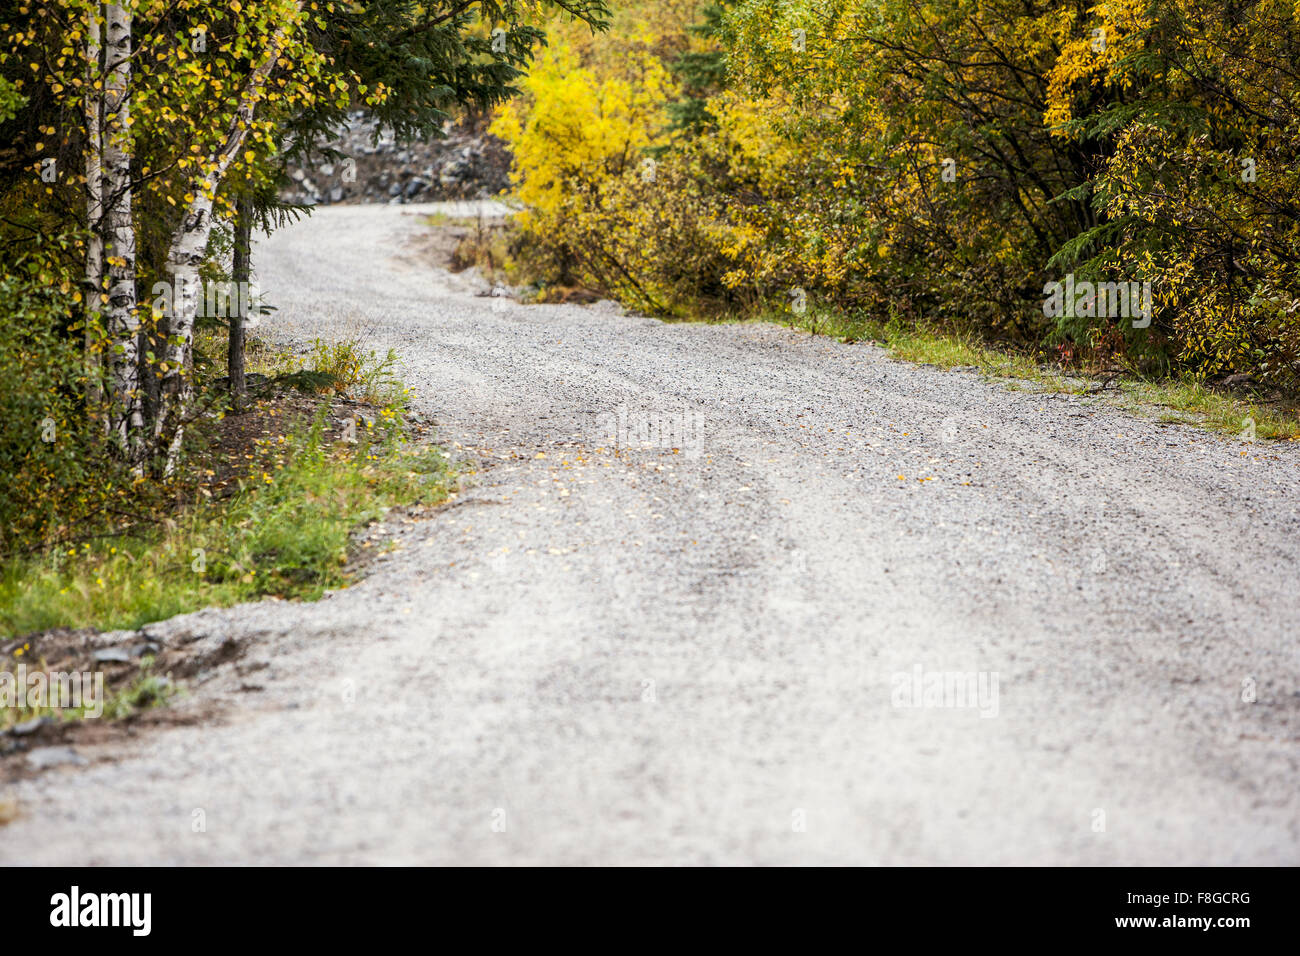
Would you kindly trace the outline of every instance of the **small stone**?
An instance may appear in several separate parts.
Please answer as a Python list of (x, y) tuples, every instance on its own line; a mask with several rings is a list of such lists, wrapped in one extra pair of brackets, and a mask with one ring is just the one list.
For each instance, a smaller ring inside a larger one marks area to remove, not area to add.
[(96, 663), (107, 663), (112, 662), (121, 663), (125, 663), (130, 661), (133, 655), (129, 649), (121, 646), (104, 648), (96, 651), (93, 656)]
[(86, 759), (78, 754), (70, 746), (58, 746), (41, 748), (27, 753), (27, 763), (32, 769), (41, 770), (64, 765), (83, 765), (87, 763)]
[(9, 733), (12, 736), (28, 736), (34, 734), (47, 725), (53, 723), (53, 718), (46, 716), (31, 718), (27, 721), (17, 724), (10, 728)]

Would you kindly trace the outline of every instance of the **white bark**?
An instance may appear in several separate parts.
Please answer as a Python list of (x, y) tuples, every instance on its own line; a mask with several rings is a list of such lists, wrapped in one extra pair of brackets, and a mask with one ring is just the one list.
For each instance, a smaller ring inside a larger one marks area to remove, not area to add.
[(111, 388), (110, 432), (119, 438), (127, 457), (138, 462), (142, 449), (143, 414), (138, 348), (139, 319), (137, 314), (135, 244), (132, 216), (130, 98), (132, 23), (130, 11), (115, 2), (107, 6), (106, 33), (106, 72), (102, 195), (104, 232), (109, 289), (107, 322), (110, 352)]
[(84, 114), (86, 130), (85, 167), (88, 235), (85, 265), (86, 306), (85, 315), (86, 371), (88, 383), (87, 395), (91, 406), (98, 404), (100, 397), (99, 380), (102, 364), (94, 349), (97, 343), (96, 329), (99, 319), (104, 268), (103, 213), (103, 151), (101, 114), (104, 96), (103, 90), (94, 88), (101, 76), (102, 64), (101, 30), (99, 20), (103, 6), (96, 2), (89, 12), (85, 73)]
[(154, 429), (155, 438), (167, 451), (165, 471), (169, 473), (174, 468), (183, 436), (183, 426), (191, 394), (190, 382), (185, 372), (189, 359), (197, 307), (202, 296), (194, 294), (199, 288), (198, 271), (203, 261), (212, 225), (212, 209), (217, 189), (239, 151), (267, 82), (284, 47), (288, 27), (287, 23), (272, 36), (265, 59), (250, 76), (221, 148), (207, 165), (207, 171), (190, 185), (193, 198), (171, 240), (167, 264), (174, 295), (166, 345), (164, 349), (158, 412)]

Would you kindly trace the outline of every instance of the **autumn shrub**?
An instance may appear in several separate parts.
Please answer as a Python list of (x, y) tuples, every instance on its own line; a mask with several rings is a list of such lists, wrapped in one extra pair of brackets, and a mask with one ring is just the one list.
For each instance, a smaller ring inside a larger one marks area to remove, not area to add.
[(376, 405), (401, 404), (407, 399), (408, 390), (396, 375), (397, 353), (390, 348), (383, 356), (366, 347), (361, 336), (336, 340), (314, 339), (311, 351), (303, 361), (299, 376), (303, 371), (312, 374), (324, 386), (315, 390), (347, 394), (355, 400)]
[(311, 599), (350, 580), (348, 564), (354, 530), (397, 504), (438, 503), (453, 489), (456, 475), (447, 455), (435, 446), (407, 441), (393, 408), (381, 410), (373, 426), (358, 429), (355, 442), (328, 440), (322, 406), (317, 418), (293, 430), (278, 449), (283, 465), (268, 472), (250, 470), (233, 495), (218, 500), (205, 497), (165, 521), (143, 526), (131, 535), (117, 535), (0, 562), (0, 638), (60, 627), (131, 628), (206, 606), (225, 606), (267, 595)]
[(132, 480), (111, 454), (103, 431), (87, 413), (85, 398), (88, 382), (84, 336), (68, 332), (80, 328), (81, 297), (74, 282), (59, 266), (64, 240), (55, 239), (25, 253), (0, 275), (0, 300), (6, 308), (6, 321), (0, 324), (0, 554), (35, 547), (110, 513), (125, 495)]
[(1131, 3), (1098, 6), (1089, 21), (1094, 41), (1071, 40), (1054, 70), (1050, 115), (1059, 137), (1107, 144), (1106, 154), (1089, 183), (1100, 222), (1072, 244), (1095, 261), (1108, 259), (1120, 271), (1152, 279), (1157, 303), (1154, 332), (1168, 339), (1171, 360), (1209, 376), (1248, 372), (1262, 382), (1294, 390), (1300, 382), (1300, 239), (1300, 79), (1293, 68), (1300, 55), (1300, 9), (1290, 0), (1261, 0), (1243, 5), (1215, 0), (1182, 0), (1161, 6)]
[(688, 153), (667, 153), (671, 143), (669, 106), (681, 92), (669, 64), (689, 45), (685, 31), (694, 3), (645, 4), (622, 11), (604, 45), (557, 25), (552, 48), (540, 56), (522, 86), (523, 96), (501, 108), (491, 130), (513, 146), (518, 197), (526, 205), (518, 223), (531, 249), (524, 255), (540, 285), (589, 287), (655, 313), (671, 313), (727, 293), (720, 280), (724, 270), (712, 226), (716, 193)]
[[(1124, 0), (1095, 7), (1052, 0), (747, 0), (689, 5), (690, 17), (668, 18), (683, 7), (644, 0), (621, 15), (645, 26), (597, 41), (559, 32), (549, 57), (524, 83), (524, 97), (506, 107), (496, 128), (514, 147), (525, 237), (546, 269), (660, 314), (781, 308), (796, 301), (1101, 360), (1210, 379), (1246, 372), (1260, 382), (1296, 391), (1300, 340), (1300, 202), (1299, 23), (1294, 1)], [(1097, 306), (1096, 283), (1134, 283), (1152, 293), (1150, 317)], [(1079, 300), (1059, 312), (1044, 308), (1052, 283), (1078, 279)]]

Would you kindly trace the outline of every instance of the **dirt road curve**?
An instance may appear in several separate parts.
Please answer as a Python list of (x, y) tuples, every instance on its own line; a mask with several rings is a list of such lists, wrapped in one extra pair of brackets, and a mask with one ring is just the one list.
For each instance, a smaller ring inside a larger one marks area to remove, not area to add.
[(666, 325), (601, 307), (527, 306), (474, 296), (464, 280), (432, 270), (414, 242), (424, 228), (413, 207), (330, 207), (263, 244), (258, 260), (279, 335), (297, 340), (370, 328), (372, 347), (395, 346), (424, 411), (480, 470), (458, 501), (433, 520), (402, 526), (401, 545), (363, 582), (311, 606), (271, 602), (181, 618), (150, 629), (165, 640), (196, 632), (230, 635), (242, 649), (239, 663), (176, 706), (225, 708), (219, 724), (174, 728), (87, 753), (87, 766), (56, 768), (18, 786), (23, 816), (0, 833), (0, 861), (59, 863), (813, 863), (1298, 864), (1300, 856), (1300, 448), (1253, 445), (1134, 418), (1069, 397), (1012, 391), (971, 374), (898, 364), (870, 345), (847, 345), (766, 325)]

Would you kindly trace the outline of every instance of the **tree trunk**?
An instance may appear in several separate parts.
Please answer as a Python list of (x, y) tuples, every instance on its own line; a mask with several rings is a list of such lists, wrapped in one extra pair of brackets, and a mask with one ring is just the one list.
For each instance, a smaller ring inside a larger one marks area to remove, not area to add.
[(141, 456), (143, 421), (141, 403), (136, 288), (135, 239), (132, 220), (130, 98), (132, 24), (130, 11), (115, 2), (107, 6), (105, 105), (102, 196), (109, 285), (109, 298), (107, 322), (110, 353), (111, 386), (110, 433), (116, 436), (127, 459), (138, 462)]
[(103, 213), (103, 153), (102, 126), (103, 90), (95, 88), (102, 75), (102, 51), (99, 18), (102, 7), (97, 3), (89, 15), (86, 51), (84, 114), (86, 129), (85, 167), (88, 235), (85, 265), (85, 358), (88, 403), (93, 409), (101, 400), (100, 379), (103, 364), (97, 351), (99, 345), (97, 332), (102, 301), (104, 268)]
[(211, 159), (207, 172), (196, 179), (189, 189), (194, 197), (172, 238), (166, 267), (171, 276), (174, 302), (160, 371), (159, 406), (154, 425), (154, 437), (159, 449), (166, 449), (164, 475), (172, 473), (178, 459), (191, 393), (191, 383), (185, 371), (189, 357), (198, 303), (198, 274), (212, 226), (212, 211), (217, 190), (242, 144), (267, 81), (284, 46), (287, 26), (281, 28), (271, 37), (266, 58), (249, 76), (242, 99), (226, 132), (226, 138), (218, 154)]
[(245, 321), (244, 308), (251, 304), (241, 292), (250, 281), (251, 265), (252, 198), (245, 195), (238, 200), (234, 235), (234, 244), (232, 268), (232, 280), (241, 291), (237, 298), (238, 305), (229, 319), (228, 366), (229, 387), (233, 407), (236, 412), (242, 411), (247, 405), (245, 370)]

